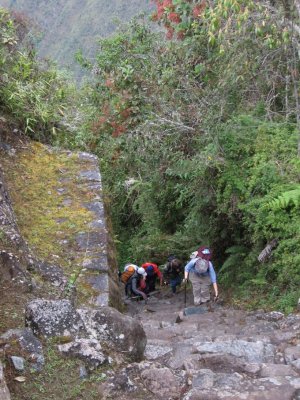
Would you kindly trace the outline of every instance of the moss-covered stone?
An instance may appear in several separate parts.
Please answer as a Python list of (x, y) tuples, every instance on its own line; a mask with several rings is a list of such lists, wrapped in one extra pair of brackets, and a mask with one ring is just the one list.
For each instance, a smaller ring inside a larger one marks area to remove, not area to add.
[[(101, 178), (98, 167), (98, 161), (96, 157), (86, 153), (73, 153), (66, 151), (58, 151), (38, 143), (27, 143), (22, 149), (18, 149), (14, 156), (6, 156), (1, 162), (20, 232), (37, 257), (51, 264), (57, 264), (62, 268), (68, 282), (62, 296), (68, 296), (68, 288), (76, 286), (77, 299), (78, 303), (87, 303), (99, 305), (115, 304), (119, 309), (118, 292), (118, 287), (108, 283), (107, 272), (112, 280), (117, 278), (115, 262), (111, 266), (108, 261), (108, 253), (112, 253), (108, 245), (111, 241), (108, 237), (102, 194)], [(116, 292), (111, 294), (112, 288)]]

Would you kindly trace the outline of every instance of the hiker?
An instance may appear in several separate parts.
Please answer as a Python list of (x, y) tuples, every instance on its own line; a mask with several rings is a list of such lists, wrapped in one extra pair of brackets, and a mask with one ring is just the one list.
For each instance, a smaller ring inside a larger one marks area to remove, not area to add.
[(210, 299), (210, 285), (212, 282), (215, 294), (214, 299), (217, 300), (218, 296), (218, 288), (216, 280), (216, 274), (213, 265), (211, 261), (211, 252), (209, 248), (205, 246), (203, 246), (198, 249), (197, 257), (191, 259), (185, 267), (184, 278), (185, 283), (188, 279), (192, 282), (194, 301), (194, 305), (199, 305), (205, 303), (209, 303)]
[(144, 268), (140, 267), (130, 276), (125, 285), (125, 292), (126, 296), (130, 297), (133, 295), (141, 297), (146, 301), (147, 301), (147, 296), (141, 288), (141, 286), (143, 287), (144, 286), (145, 288), (145, 284), (143, 285), (145, 279), (147, 275)]
[(131, 276), (139, 267), (137, 265), (130, 263), (126, 263), (124, 267), (124, 271), (123, 272), (119, 271), (118, 274), (119, 277), (119, 281), (124, 282), (122, 283), (126, 284), (128, 280)]
[(167, 260), (167, 262), (166, 267), (164, 272), (169, 281), (173, 295), (174, 293), (175, 295), (177, 286), (180, 286), (182, 281), (183, 268), (182, 263), (175, 255), (170, 255)]
[(151, 292), (155, 291), (155, 286), (157, 278), (160, 280), (160, 286), (164, 285), (163, 284), (163, 276), (157, 265), (157, 264), (149, 262), (142, 264), (142, 268), (144, 268), (147, 274), (145, 282), (146, 282), (146, 286), (145, 293), (149, 294)]

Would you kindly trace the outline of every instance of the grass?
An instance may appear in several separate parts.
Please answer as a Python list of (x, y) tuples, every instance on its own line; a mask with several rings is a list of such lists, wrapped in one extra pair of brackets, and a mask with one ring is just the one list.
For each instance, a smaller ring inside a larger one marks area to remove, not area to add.
[(66, 358), (63, 358), (57, 349), (54, 341), (49, 341), (46, 345), (45, 364), (44, 369), (40, 372), (28, 369), (24, 375), (26, 381), (21, 383), (14, 380), (16, 374), (11, 367), (7, 375), (8, 379), (8, 385), (13, 399), (16, 400), (92, 400), (99, 400), (102, 398), (99, 383), (106, 379), (105, 369), (102, 367), (97, 370), (89, 377), (85, 379), (81, 379), (79, 373), (80, 361)]

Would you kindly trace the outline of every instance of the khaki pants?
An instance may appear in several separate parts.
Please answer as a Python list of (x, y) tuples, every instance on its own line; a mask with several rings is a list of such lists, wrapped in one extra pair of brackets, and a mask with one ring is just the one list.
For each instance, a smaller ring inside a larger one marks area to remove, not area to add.
[(208, 302), (210, 299), (210, 287), (211, 283), (210, 276), (204, 276), (198, 275), (192, 272), (189, 274), (189, 278), (192, 283), (194, 300), (194, 305), (198, 305), (202, 303)]

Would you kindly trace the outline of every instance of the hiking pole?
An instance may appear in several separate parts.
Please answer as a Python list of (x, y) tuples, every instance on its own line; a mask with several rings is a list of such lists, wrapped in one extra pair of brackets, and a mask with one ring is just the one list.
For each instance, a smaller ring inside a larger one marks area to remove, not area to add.
[(187, 295), (187, 281), (189, 276), (188, 274), (186, 281), (185, 279), (184, 294), (184, 306), (186, 309)]
[(186, 289), (187, 283), (187, 281), (185, 281), (184, 292), (184, 308), (186, 308), (186, 300), (187, 294), (186, 296), (187, 287)]

